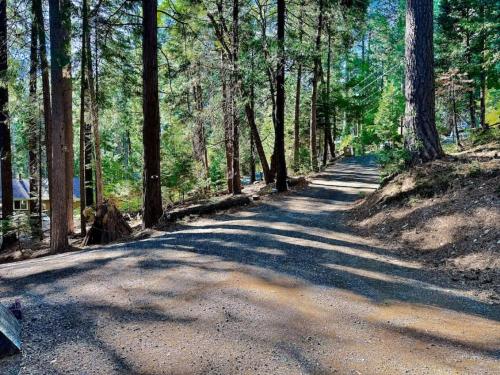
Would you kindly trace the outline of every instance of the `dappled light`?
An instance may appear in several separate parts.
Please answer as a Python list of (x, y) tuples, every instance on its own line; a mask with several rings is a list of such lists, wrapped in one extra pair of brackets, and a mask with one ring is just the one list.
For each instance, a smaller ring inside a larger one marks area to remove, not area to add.
[[(267, 201), (233, 214), (225, 214), (185, 224), (138, 242), (112, 245), (91, 251), (64, 254), (0, 267), (2, 300), (19, 295), (24, 301), (29, 322), (24, 332), (26, 344), (45, 346), (43, 357), (29, 361), (34, 369), (47, 365), (55, 372), (70, 368), (77, 369), (79, 363), (96, 360), (110, 372), (135, 372), (153, 374), (168, 364), (173, 374), (218, 372), (223, 373), (246, 372), (329, 373), (356, 370), (376, 373), (397, 372), (404, 368), (428, 367), (429, 371), (444, 372), (475, 370), (493, 371), (497, 364), (500, 314), (496, 307), (476, 300), (466, 289), (450, 288), (428, 279), (418, 262), (406, 261), (349, 231), (340, 218), (344, 209), (336, 200), (349, 199), (339, 190), (353, 187), (338, 187), (334, 172), (317, 179), (324, 182), (301, 193)], [(303, 196), (323, 196), (327, 191), (334, 196), (323, 208), (329, 215), (308, 214)], [(338, 170), (355, 171), (363, 164), (339, 163)], [(54, 333), (48, 337), (42, 333), (42, 326)], [(377, 354), (369, 348), (377, 344)], [(246, 356), (252, 356), (250, 368)]]
[(471, 0), (292, 0), (140, 0), (0, 0), (0, 375), (164, 375), (452, 375), (500, 375), (500, 145), (498, 7), (495, 1)]

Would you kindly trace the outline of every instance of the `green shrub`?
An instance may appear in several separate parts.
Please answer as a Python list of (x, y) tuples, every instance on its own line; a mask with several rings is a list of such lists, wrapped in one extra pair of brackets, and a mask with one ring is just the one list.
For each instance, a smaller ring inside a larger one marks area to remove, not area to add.
[(478, 145), (485, 144), (496, 141), (500, 141), (500, 129), (499, 125), (494, 127), (490, 127), (488, 130), (480, 129), (474, 129), (471, 133), (471, 140), (474, 145)]
[(409, 151), (401, 148), (388, 148), (381, 151), (377, 154), (377, 162), (381, 165), (382, 169), (381, 173), (381, 177), (384, 178), (391, 175), (399, 173), (404, 170), (407, 166), (410, 160), (411, 156)]

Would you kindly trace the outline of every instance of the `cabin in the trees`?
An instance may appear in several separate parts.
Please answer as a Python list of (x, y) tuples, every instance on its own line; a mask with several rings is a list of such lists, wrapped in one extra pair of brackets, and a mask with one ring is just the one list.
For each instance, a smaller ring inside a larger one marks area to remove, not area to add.
[[(13, 193), (13, 203), (15, 211), (28, 211), (29, 207), (30, 196), (29, 191), (29, 179), (18, 178), (16, 179), (12, 179)], [(42, 196), (43, 210), (50, 210), (50, 203), (48, 191), (48, 183), (46, 179), (42, 179)], [(80, 186), (79, 177), (73, 177), (73, 200), (76, 207), (80, 201)], [(2, 193), (0, 188), (0, 209), (1, 207), (1, 201)], [(35, 200), (38, 198), (31, 198)]]
[[(13, 200), (14, 210), (28, 210), (29, 204), (28, 205), (29, 199), (29, 184), (24, 184), (29, 180), (23, 179), (12, 179), (13, 195)], [(0, 200), (2, 196), (2, 192), (0, 188)], [(0, 202), (0, 207), (2, 206), (1, 201)]]

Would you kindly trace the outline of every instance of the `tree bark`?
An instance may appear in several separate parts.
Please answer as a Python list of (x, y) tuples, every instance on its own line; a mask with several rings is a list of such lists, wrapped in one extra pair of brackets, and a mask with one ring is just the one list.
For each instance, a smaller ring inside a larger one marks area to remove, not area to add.
[(317, 94), (321, 57), (320, 53), (321, 49), (321, 37), (323, 26), (323, 0), (319, 0), (319, 9), (317, 31), (315, 46), (314, 66), (313, 71), (312, 87), (311, 108), (310, 133), (310, 153), (311, 167), (313, 171), (318, 171), (317, 139), (317, 100), (318, 92)]
[[(476, 110), (475, 106), (474, 93), (473, 91), (469, 91), (468, 96), (469, 104), (469, 108), (470, 124), (471, 128), (476, 128), (477, 123), (476, 122)], [(466, 53), (467, 59), (467, 64), (470, 65), (472, 64), (472, 56), (470, 42), (470, 32), (466, 32), (466, 43), (467, 55)], [(467, 12), (465, 16), (466, 18), (467, 16)]]
[[(86, 35), (86, 42), (87, 46), (86, 50), (87, 58), (87, 68), (86, 72), (87, 80), (87, 85), (89, 93), (90, 103), (90, 109), (92, 128), (94, 138), (93, 147), (94, 145), (95, 168), (95, 176), (96, 206), (102, 205), (104, 200), (103, 193), (104, 195), (102, 164), (102, 158), (100, 146), (100, 133), (99, 118), (97, 100), (98, 85), (97, 82), (97, 64), (96, 67), (96, 78), (94, 81), (94, 75), (92, 63), (92, 52), (90, 40), (90, 27), (89, 31)], [(92, 144), (88, 144), (89, 152), (91, 152)]]
[[(47, 53), (45, 27), (41, 0), (33, 0), (35, 16), (38, 27), (39, 46), (40, 66), (42, 74), (42, 84), (43, 106), (45, 140), (45, 145), (47, 165), (48, 187), (49, 198), (50, 200), (52, 190), (51, 173), (52, 175), (51, 160), (52, 156), (51, 145), (52, 118), (51, 105), (49, 67)], [(52, 214), (52, 210), (50, 210), (50, 215)]]
[(74, 155), (73, 140), (72, 100), (72, 81), (71, 76), (72, 72), (71, 57), (71, 0), (60, 0), (61, 18), (62, 26), (61, 33), (61, 37), (63, 41), (64, 61), (61, 84), (62, 89), (64, 132), (64, 153), (66, 166), (65, 170), (66, 176), (66, 182), (65, 187), (67, 191), (66, 196), (67, 211), (66, 213), (68, 234), (74, 233), (73, 202)]
[(285, 15), (286, 9), (285, 0), (277, 0), (277, 31), (278, 53), (278, 60), (276, 80), (276, 116), (275, 139), (276, 171), (276, 187), (279, 193), (287, 191), (287, 174), (285, 150), (284, 130), (285, 112), (285, 31)]
[(469, 92), (468, 96), (469, 102), (469, 113), (471, 125), (471, 128), (476, 128), (477, 124), (476, 117), (476, 106), (473, 92)]
[(224, 140), (226, 160), (226, 177), (228, 189), (228, 193), (233, 193), (232, 163), (232, 159), (233, 151), (232, 153), (231, 132), (231, 126), (230, 103), (230, 94), (227, 85), (226, 78), (226, 74), (225, 61), (224, 54), (221, 54), (221, 71), (222, 93), (223, 127), (224, 125)]
[[(269, 86), (272, 112), (272, 117), (273, 127), (276, 128), (277, 119), (276, 118), (276, 94), (275, 81), (276, 75), (273, 69), (267, 39), (267, 24), (265, 4), (261, 2), (257, 2), (259, 12), (262, 42), (262, 51), (266, 66), (266, 73)], [(273, 152), (271, 156), (269, 174), (270, 181), (275, 181), (277, 165), (276, 164), (276, 142), (273, 143)]]
[(249, 159), (250, 165), (250, 182), (253, 183), (256, 181), (256, 172), (255, 153), (255, 148), (253, 134), (251, 130), (250, 131), (250, 161)]
[(95, 201), (94, 196), (94, 191), (93, 164), (93, 157), (92, 132), (93, 128), (91, 124), (87, 123), (85, 125), (85, 182), (85, 196), (86, 194), (85, 202), (87, 207), (93, 206)]
[(481, 128), (485, 130), (489, 128), (486, 123), (486, 77), (484, 64), (485, 62), (485, 43), (486, 33), (484, 32), (485, 14), (485, 10), (484, 1), (481, 1), (480, 4), (480, 9), (479, 9), (482, 26), (483, 27), (480, 33), (480, 45), (481, 49), (480, 53), (481, 59), (480, 82), (480, 120)]
[[(275, 128), (276, 124), (276, 99), (275, 78), (275, 74), (272, 67), (270, 54), (267, 39), (267, 28), (265, 4), (257, 1), (257, 5), (259, 9), (259, 13), (262, 39), (262, 53), (263, 53), (266, 66), (266, 73), (268, 81), (269, 86), (272, 109), (272, 121)], [(272, 171), (273, 181), (275, 172), (276, 171)]]
[(239, 117), (238, 102), (240, 86), (239, 67), (238, 63), (239, 45), (239, 0), (233, 0), (232, 19), (232, 69), (231, 102), (232, 128), (231, 126), (232, 160), (232, 178), (233, 194), (241, 194), (240, 168), (239, 157)]
[(332, 57), (331, 38), (331, 34), (330, 27), (327, 27), (328, 35), (328, 51), (327, 60), (326, 95), (325, 120), (325, 138), (324, 147), (323, 164), (326, 165), (328, 157), (328, 151), (329, 151), (331, 159), (335, 159), (335, 146), (334, 141), (332, 138), (332, 132), (330, 110), (331, 103), (330, 98), (331, 72), (331, 61)]
[(79, 140), (80, 150), (79, 154), (80, 200), (80, 218), (81, 234), (83, 238), (86, 234), (86, 219), (85, 215), (86, 201), (86, 192), (85, 188), (86, 176), (86, 118), (85, 114), (86, 110), (86, 99), (87, 83), (85, 71), (87, 58), (86, 53), (86, 36), (89, 31), (88, 22), (88, 9), (87, 0), (82, 0), (82, 35), (81, 56), (80, 83), (81, 87), (80, 96), (80, 119)]
[(105, 244), (122, 238), (130, 234), (132, 230), (120, 211), (112, 204), (106, 201), (105, 203), (97, 207), (94, 222), (83, 242), (84, 246), (95, 244)]
[(6, 4), (7, 0), (0, 0), (0, 171), (2, 194), (2, 219), (6, 219), (13, 215), (13, 198), (12, 175), (11, 146), (10, 126), (9, 122), (8, 103), (8, 90), (7, 85), (8, 81), (7, 74), (8, 65), (7, 30), (7, 9)]
[(65, 117), (64, 82), (64, 74), (68, 74), (69, 56), (68, 51), (70, 34), (62, 13), (67, 10), (62, 5), (61, 0), (49, 0), (50, 29), (51, 73), (52, 107), (51, 152), (51, 178), (52, 182), (51, 203), (51, 251), (57, 253), (65, 251), (68, 246), (67, 234), (68, 230), (67, 178), (66, 170), (67, 166), (66, 159)]
[(405, 126), (411, 137), (409, 143), (414, 154), (414, 158), (424, 161), (429, 161), (441, 157), (443, 153), (435, 123), (435, 104), (433, 38), (433, 0), (407, 0), (405, 48), (406, 72), (405, 95), (406, 93)]
[(203, 164), (204, 170), (204, 178), (208, 180), (209, 174), (209, 169), (207, 149), (206, 144), (204, 124), (202, 115), (203, 111), (203, 97), (202, 88), (200, 83), (196, 83), (193, 87), (193, 95), (195, 102), (196, 110), (195, 114), (195, 118), (196, 126), (194, 130), (193, 143), (194, 153), (196, 158), (199, 162)]
[(255, 120), (254, 93), (253, 84), (250, 89), (250, 95), (249, 101), (246, 102), (245, 106), (245, 110), (247, 118), (248, 123), (250, 128), (252, 138), (260, 160), (266, 184), (273, 182), (269, 166), (262, 143), (258, 129)]
[(39, 185), (40, 157), (38, 143), (41, 136), (39, 132), (37, 108), (37, 79), (38, 57), (38, 26), (35, 15), (35, 5), (32, 1), (32, 15), (31, 34), (29, 84), (29, 89), (30, 113), (27, 138), (28, 138), (29, 167), (29, 189), (30, 199), (29, 203), (30, 219), (30, 225), (34, 236), (39, 238), (41, 231), (41, 200), (39, 200)]
[(300, 154), (299, 156), (300, 149), (300, 108), (301, 92), (302, 70), (302, 64), (299, 62), (298, 66), (296, 84), (295, 102), (294, 117), (294, 171), (297, 172), (300, 166)]
[(143, 12), (143, 113), (144, 117), (143, 134), (144, 157), (143, 194), (143, 227), (149, 228), (155, 225), (163, 213), (162, 206), (160, 176), (160, 119), (158, 89), (157, 33), (157, 0), (142, 0)]
[[(297, 172), (300, 167), (300, 106), (301, 98), (302, 76), (302, 55), (296, 61), (298, 65), (297, 70), (296, 86), (295, 97), (294, 120), (294, 142), (293, 165), (294, 171)], [(300, 11), (299, 18), (299, 42), (302, 43), (303, 35), (303, 21), (305, 1), (301, 1)]]
[(456, 144), (459, 149), (462, 149), (462, 145), (461, 145), (459, 132), (458, 125), (457, 116), (456, 99), (453, 93), (452, 102), (452, 112), (453, 126), (455, 134), (455, 138)]

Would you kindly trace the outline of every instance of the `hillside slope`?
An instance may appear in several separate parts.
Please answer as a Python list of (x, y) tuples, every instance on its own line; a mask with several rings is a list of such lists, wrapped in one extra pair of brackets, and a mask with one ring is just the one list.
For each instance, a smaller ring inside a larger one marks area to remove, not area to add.
[(357, 204), (351, 215), (351, 224), (363, 234), (376, 237), (386, 243), (393, 251), (401, 256), (421, 261), (446, 277), (455, 286), (470, 289), (491, 302), (500, 302), (500, 145), (496, 143), (480, 146), (444, 159), (418, 166), (398, 175), (391, 180), (383, 184), (381, 188)]

